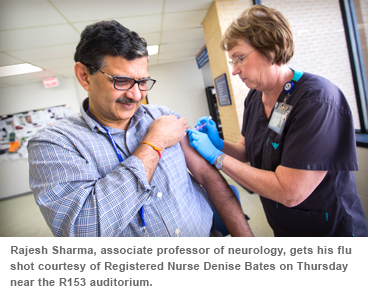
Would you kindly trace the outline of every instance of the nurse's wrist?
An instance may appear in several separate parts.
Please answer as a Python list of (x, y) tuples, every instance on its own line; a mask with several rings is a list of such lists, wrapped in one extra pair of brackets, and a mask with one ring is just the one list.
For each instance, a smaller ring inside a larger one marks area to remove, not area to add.
[(214, 165), (218, 170), (222, 170), (223, 162), (224, 158), (226, 155), (225, 153), (221, 153), (217, 158), (214, 163)]

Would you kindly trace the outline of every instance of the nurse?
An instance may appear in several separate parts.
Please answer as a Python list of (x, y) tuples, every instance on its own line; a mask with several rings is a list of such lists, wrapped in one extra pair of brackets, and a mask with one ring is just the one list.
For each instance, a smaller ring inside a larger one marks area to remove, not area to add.
[(230, 143), (220, 139), (214, 122), (208, 117), (199, 118), (196, 126), (206, 123), (199, 131), (191, 129), (187, 131), (190, 143), (205, 159), (249, 190), (259, 194), (269, 223), (273, 230), (275, 236), (368, 236), (367, 224), (364, 213), (356, 188), (354, 171), (358, 170), (355, 137), (352, 115), (346, 99), (340, 89), (326, 79), (319, 76), (289, 68), (286, 63), (292, 58), (294, 51), (293, 37), (289, 23), (281, 13), (273, 9), (260, 5), (255, 5), (241, 14), (229, 27), (223, 36), (221, 42), (222, 48), (227, 51), (233, 67), (232, 74), (238, 76), (250, 90), (245, 100), (243, 122), (240, 142)]

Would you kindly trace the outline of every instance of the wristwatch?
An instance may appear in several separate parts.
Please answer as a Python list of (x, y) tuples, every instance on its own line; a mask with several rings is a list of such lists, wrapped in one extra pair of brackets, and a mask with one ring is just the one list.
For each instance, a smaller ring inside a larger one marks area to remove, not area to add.
[(222, 168), (223, 162), (223, 160), (226, 154), (224, 153), (222, 153), (216, 160), (214, 163), (215, 167), (219, 170), (223, 169)]

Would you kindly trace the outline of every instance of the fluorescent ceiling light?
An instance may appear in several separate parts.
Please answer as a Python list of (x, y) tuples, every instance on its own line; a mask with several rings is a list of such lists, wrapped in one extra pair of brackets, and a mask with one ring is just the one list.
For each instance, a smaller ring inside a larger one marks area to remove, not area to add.
[(23, 64), (20, 64), (5, 66), (0, 67), (0, 77), (3, 77), (16, 75), (25, 74), (29, 73), (42, 71), (43, 69), (27, 63)]
[(158, 53), (159, 46), (157, 45), (151, 45), (153, 46), (149, 46), (147, 47), (149, 55), (154, 55)]

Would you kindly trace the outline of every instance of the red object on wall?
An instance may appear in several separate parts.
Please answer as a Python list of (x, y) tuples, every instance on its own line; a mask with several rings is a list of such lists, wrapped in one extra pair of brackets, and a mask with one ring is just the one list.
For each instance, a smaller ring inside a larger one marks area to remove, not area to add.
[(45, 88), (49, 88), (58, 86), (59, 84), (58, 78), (54, 77), (52, 78), (50, 78), (44, 79), (43, 83)]

